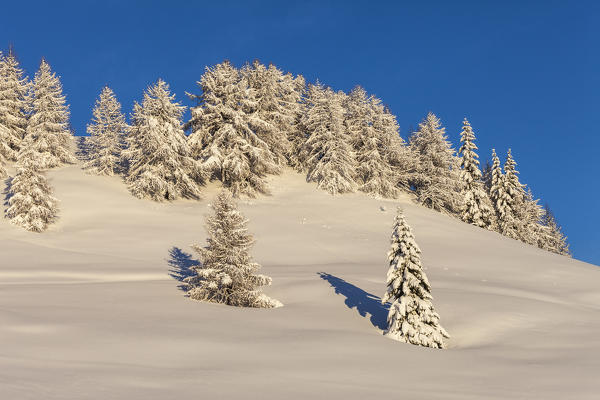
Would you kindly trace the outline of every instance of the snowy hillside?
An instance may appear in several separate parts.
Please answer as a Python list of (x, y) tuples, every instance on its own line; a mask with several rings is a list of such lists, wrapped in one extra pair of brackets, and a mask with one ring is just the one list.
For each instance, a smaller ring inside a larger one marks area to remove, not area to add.
[[(218, 188), (215, 184), (203, 189), (204, 200), (157, 203), (132, 197), (119, 177), (86, 176), (76, 165), (47, 173), (60, 203), (59, 221), (42, 234), (30, 233), (1, 219), (2, 261), (0, 265), (0, 395), (4, 399), (173, 399), (177, 398), (352, 399), (598, 399), (600, 362), (600, 270), (595, 266), (546, 252), (418, 206), (407, 197), (397, 201), (377, 200), (362, 194), (332, 196), (305, 182), (305, 177), (290, 171), (269, 179), (274, 195), (240, 202), (257, 241), (253, 254), (274, 283), (264, 291), (285, 304), (278, 309), (245, 309), (191, 301), (177, 286), (197, 259), (189, 245), (204, 242), (204, 217)], [(434, 303), (450, 336), (447, 350), (434, 350), (396, 342), (381, 335), (387, 312), (378, 301), (385, 291), (386, 255), (397, 202), (401, 204), (423, 252), (423, 262), (433, 288)]]

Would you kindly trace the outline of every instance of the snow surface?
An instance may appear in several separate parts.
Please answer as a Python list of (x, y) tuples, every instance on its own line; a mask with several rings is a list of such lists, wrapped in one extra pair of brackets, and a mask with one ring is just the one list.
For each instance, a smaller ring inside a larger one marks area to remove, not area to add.
[(600, 271), (598, 267), (534, 248), (415, 205), (407, 196), (399, 201), (423, 254), (423, 260), (441, 322), (451, 335), (447, 350), (430, 349), (392, 341), (382, 335), (387, 312), (378, 300), (385, 291), (386, 261), (396, 202), (372, 199), (362, 194), (331, 196), (292, 171), (270, 178), (273, 196), (241, 201), (241, 209), (250, 220), (249, 229), (258, 238), (253, 254), (274, 283), (264, 291), (285, 304), (279, 309), (244, 309), (193, 301), (185, 297), (178, 280), (197, 259), (189, 244), (204, 244), (204, 216), (218, 188), (215, 184), (204, 190), (205, 200), (159, 203), (133, 198), (118, 177), (88, 176), (76, 165), (47, 173), (60, 201), (60, 220), (43, 234), (29, 233), (5, 220), (0, 221), (1, 258), (0, 265), (0, 399), (173, 399), (177, 398), (348, 399), (392, 398), (397, 399), (595, 399), (599, 397), (600, 345)]

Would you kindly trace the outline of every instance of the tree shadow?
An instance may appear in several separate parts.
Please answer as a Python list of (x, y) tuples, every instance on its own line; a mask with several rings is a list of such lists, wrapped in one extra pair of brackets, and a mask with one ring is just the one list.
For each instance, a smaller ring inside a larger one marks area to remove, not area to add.
[(4, 206), (8, 208), (9, 204), (10, 199), (13, 195), (13, 194), (11, 190), (12, 181), (13, 177), (7, 177), (5, 181), (5, 187), (3, 191), (4, 201)]
[(322, 279), (327, 281), (334, 289), (336, 294), (341, 294), (346, 298), (345, 303), (347, 307), (351, 309), (355, 308), (362, 317), (366, 317), (369, 313), (371, 323), (377, 328), (383, 330), (387, 330), (387, 317), (389, 308), (389, 304), (381, 304), (381, 298), (371, 294), (349, 283), (342, 279), (327, 273), (320, 272), (318, 274)]
[(169, 274), (171, 277), (182, 283), (178, 288), (184, 291), (187, 291), (187, 286), (184, 282), (185, 279), (194, 275), (195, 275), (194, 267), (200, 265), (199, 261), (192, 258), (192, 255), (183, 251), (177, 247), (172, 247), (169, 251), (169, 258), (167, 262), (170, 267)]

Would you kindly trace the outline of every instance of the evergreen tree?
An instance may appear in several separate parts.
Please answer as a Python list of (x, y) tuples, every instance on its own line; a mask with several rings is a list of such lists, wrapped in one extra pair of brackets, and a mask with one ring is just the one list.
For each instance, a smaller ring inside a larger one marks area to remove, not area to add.
[(305, 145), (306, 163), (308, 170), (307, 181), (317, 182), (317, 187), (325, 190), (332, 194), (352, 192), (356, 189), (354, 177), (356, 166), (348, 136), (345, 132), (343, 122), (344, 112), (342, 106), (343, 94), (334, 92), (331, 88), (326, 88), (318, 83), (314, 85), (309, 85), (308, 94), (308, 108), (303, 123), (304, 128), (310, 133)]
[(367, 95), (363, 88), (357, 86), (352, 90), (344, 103), (345, 109), (345, 115), (344, 124), (348, 135), (355, 151), (357, 164), (356, 175), (359, 190), (377, 196), (392, 198), (397, 197), (396, 178), (391, 167), (389, 158), (386, 153), (391, 150), (392, 140), (386, 136), (389, 132), (382, 130), (383, 126), (375, 124), (376, 114), (379, 110), (379, 101)]
[(128, 148), (123, 153), (130, 164), (126, 181), (132, 194), (139, 198), (148, 198), (156, 201), (173, 200), (183, 197), (190, 198), (199, 198), (201, 194), (198, 184), (203, 182), (203, 174), (197, 163), (189, 156), (189, 149), (182, 126), (182, 117), (185, 107), (174, 101), (176, 95), (171, 95), (168, 84), (159, 79), (157, 83), (151, 86), (145, 91), (141, 105), (137, 103), (134, 105), (133, 122), (130, 134), (127, 139)]
[(0, 155), (7, 160), (15, 161), (22, 141), (25, 135), (25, 130), (27, 123), (28, 97), (29, 85), (28, 79), (23, 76), (23, 72), (11, 48), (7, 56), (0, 53)]
[(449, 338), (448, 334), (439, 323), (439, 316), (432, 305), (431, 287), (421, 264), (420, 256), (421, 252), (415, 241), (411, 228), (406, 222), (402, 210), (398, 209), (391, 240), (391, 249), (388, 254), (389, 268), (387, 275), (387, 291), (382, 299), (382, 304), (391, 301), (388, 317), (388, 329), (385, 334), (396, 340), (412, 344), (435, 348), (445, 348), (444, 338)]
[(489, 160), (486, 160), (485, 164), (482, 169), (482, 179), (484, 187), (484, 188), (488, 194), (490, 193), (492, 185), (492, 173), (493, 169), (492, 165)]
[(260, 268), (259, 264), (255, 263), (249, 253), (254, 241), (253, 237), (247, 230), (248, 220), (239, 212), (230, 192), (224, 189), (218, 196), (212, 204), (214, 215), (208, 217), (206, 221), (208, 236), (206, 247), (194, 246), (201, 256), (201, 264), (194, 268), (196, 275), (186, 278), (186, 282), (188, 286), (188, 294), (192, 299), (225, 304), (235, 306), (265, 308), (270, 308), (283, 306), (280, 302), (267, 296), (261, 292), (260, 287), (272, 284), (272, 278), (257, 273)]
[(483, 188), (483, 184), (481, 180), (482, 175), (479, 166), (478, 156), (475, 151), (477, 148), (474, 143), (475, 139), (474, 133), (466, 117), (463, 122), (463, 126), (461, 134), (461, 141), (462, 145), (459, 151), (462, 155), (462, 160), (461, 165), (462, 169), (461, 173), (463, 202), (462, 217), (463, 221), (484, 228), (491, 228), (493, 222), (493, 213), (489, 199)]
[(265, 132), (270, 125), (259, 118), (253, 94), (246, 79), (242, 79), (240, 72), (226, 61), (211, 68), (207, 67), (198, 85), (202, 90), (202, 95), (190, 95), (190, 98), (197, 100), (199, 104), (192, 109), (192, 119), (188, 125), (192, 131), (189, 142), (193, 157), (200, 161), (203, 167), (212, 177), (220, 179), (225, 187), (229, 188), (235, 196), (242, 194), (254, 196), (258, 193), (269, 193), (265, 175), (278, 173), (280, 170), (266, 141), (257, 135), (257, 131)]
[(504, 210), (499, 221), (500, 232), (504, 235), (518, 240), (522, 238), (523, 224), (519, 217), (522, 212), (525, 196), (524, 186), (519, 182), (518, 175), (516, 168), (516, 163), (512, 156), (510, 148), (507, 154), (507, 158), (504, 165), (504, 175), (502, 180), (504, 196)]
[(73, 150), (73, 139), (69, 123), (69, 112), (65, 97), (62, 93), (62, 86), (57, 76), (52, 72), (48, 63), (42, 59), (39, 69), (35, 75), (32, 88), (31, 105), (31, 114), (28, 121), (25, 138), (22, 147), (33, 150), (39, 153), (40, 168), (44, 169), (57, 167), (65, 163), (71, 163), (75, 161)]
[(5, 166), (6, 162), (3, 155), (1, 153), (0, 156), (0, 178), (3, 178), (7, 176), (8, 175)]
[(41, 232), (45, 230), (49, 224), (55, 221), (58, 212), (57, 199), (52, 196), (52, 189), (49, 184), (40, 167), (43, 163), (42, 155), (34, 150), (30, 149), (22, 149), (19, 155), (16, 166), (17, 170), (15, 177), (11, 180), (9, 194), (8, 207), (6, 211), (6, 216), (10, 219), (12, 223), (34, 232)]
[(417, 158), (415, 168), (411, 175), (411, 185), (415, 190), (420, 203), (435, 210), (453, 214), (457, 214), (460, 210), (461, 201), (460, 192), (460, 180), (458, 159), (454, 156), (454, 151), (447, 137), (439, 119), (431, 111), (419, 125), (419, 129), (411, 136), (410, 143), (411, 149)]
[(122, 153), (125, 136), (129, 128), (121, 111), (121, 104), (118, 102), (114, 93), (108, 86), (103, 88), (99, 98), (96, 102), (93, 111), (93, 117), (91, 123), (87, 125), (87, 130), (90, 135), (89, 140), (85, 142), (88, 147), (88, 160), (84, 166), (89, 172), (100, 175), (107, 175), (111, 176), (120, 171), (121, 167)]
[(563, 233), (548, 205), (544, 207), (542, 218), (542, 223), (546, 228), (546, 236), (544, 239), (542, 248), (549, 251), (562, 255), (571, 256), (568, 243), (567, 238)]

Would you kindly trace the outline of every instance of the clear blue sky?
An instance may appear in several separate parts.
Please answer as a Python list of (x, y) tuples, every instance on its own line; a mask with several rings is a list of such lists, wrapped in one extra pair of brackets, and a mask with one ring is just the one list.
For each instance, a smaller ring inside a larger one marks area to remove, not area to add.
[(139, 99), (145, 87), (160, 77), (170, 83), (179, 100), (190, 106), (183, 92), (194, 91), (205, 66), (229, 59), (238, 66), (256, 58), (297, 74), (303, 74), (309, 82), (318, 79), (336, 89), (348, 90), (358, 83), (385, 101), (397, 117), (404, 137), (431, 110), (441, 117), (453, 142), (457, 144), (462, 120), (466, 115), (474, 127), (482, 160), (487, 159), (493, 146), (502, 157), (511, 146), (523, 179), (543, 202), (549, 203), (570, 239), (575, 257), (600, 265), (600, 172), (598, 152), (600, 148), (600, 8), (594, 1), (455, 1), (401, 2), (249, 1), (237, 2), (221, 1), (82, 1), (4, 2), (1, 7), (0, 47), (6, 48), (11, 42), (27, 73), (33, 75), (43, 55), (61, 77), (72, 113), (72, 123), (78, 135), (85, 134), (85, 126), (91, 115), (91, 108), (103, 84), (111, 85), (128, 113), (134, 100)]

